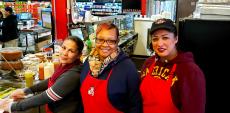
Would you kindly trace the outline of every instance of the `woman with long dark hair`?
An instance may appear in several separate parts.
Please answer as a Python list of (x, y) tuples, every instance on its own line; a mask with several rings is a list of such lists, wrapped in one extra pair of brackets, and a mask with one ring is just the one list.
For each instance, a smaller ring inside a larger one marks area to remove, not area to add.
[[(16, 102), (10, 103), (10, 101), (6, 100), (4, 100), (3, 104), (0, 105), (0, 109), (4, 109), (6, 111), (12, 111), (10, 112), (19, 111), (23, 111), (30, 108), (46, 104), (46, 112), (49, 113), (80, 113), (81, 104), (80, 87), (80, 76), (81, 66), (80, 57), (82, 53), (82, 50), (84, 45), (81, 39), (77, 37), (71, 36), (64, 40), (60, 50), (60, 54), (59, 59), (61, 64), (54, 73), (51, 77), (34, 85), (30, 87), (25, 89), (21, 89), (17, 90), (9, 96), (15, 100), (16, 100)], [(28, 98), (18, 101), (17, 100), (24, 98), (25, 96), (29, 94), (34, 94), (38, 92), (42, 92), (38, 94)]]

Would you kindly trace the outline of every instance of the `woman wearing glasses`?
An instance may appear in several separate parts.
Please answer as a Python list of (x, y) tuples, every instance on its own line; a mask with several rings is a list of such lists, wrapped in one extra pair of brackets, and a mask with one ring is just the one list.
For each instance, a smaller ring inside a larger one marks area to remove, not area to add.
[(124, 52), (121, 51), (118, 46), (119, 38), (118, 39), (119, 33), (118, 28), (113, 24), (107, 23), (103, 23), (98, 26), (96, 32), (96, 47), (91, 52), (85, 63), (80, 77), (81, 85), (81, 90), (80, 88), (84, 109), (84, 113), (141, 113), (142, 107), (141, 96), (139, 90), (140, 79), (136, 68), (133, 62), (126, 56)]

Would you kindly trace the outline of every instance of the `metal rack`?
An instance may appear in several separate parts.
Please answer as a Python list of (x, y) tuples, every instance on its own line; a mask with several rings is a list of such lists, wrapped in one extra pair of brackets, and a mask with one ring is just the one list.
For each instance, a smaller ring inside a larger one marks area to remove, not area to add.
[(23, 48), (23, 50), (24, 54), (29, 53), (33, 53), (38, 52), (41, 47), (50, 43), (51, 43), (51, 31), (50, 29), (46, 29), (42, 28), (44, 29), (25, 29), (20, 31), (19, 43), (19, 47)]

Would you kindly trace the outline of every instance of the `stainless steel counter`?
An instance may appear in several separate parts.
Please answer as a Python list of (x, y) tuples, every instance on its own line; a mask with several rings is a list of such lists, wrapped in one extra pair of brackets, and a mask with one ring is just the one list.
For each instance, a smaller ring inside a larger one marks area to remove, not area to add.
[[(16, 89), (19, 88), (24, 88), (25, 86), (25, 82), (23, 81), (7, 80), (4, 80), (0, 79), (0, 88), (4, 89), (8, 88), (12, 88), (11, 87)], [(27, 110), (18, 112), (13, 112), (16, 113), (45, 113), (44, 106), (41, 106), (33, 108)]]
[(137, 41), (138, 37), (138, 34), (134, 32), (131, 32), (121, 37), (120, 38), (119, 44), (118, 44), (121, 49), (129, 56), (132, 55), (136, 46)]

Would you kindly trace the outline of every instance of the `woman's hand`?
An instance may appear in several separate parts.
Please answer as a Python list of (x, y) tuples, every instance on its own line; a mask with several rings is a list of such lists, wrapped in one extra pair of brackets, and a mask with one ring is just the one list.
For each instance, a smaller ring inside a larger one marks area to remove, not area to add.
[(14, 102), (10, 99), (1, 99), (0, 102), (0, 109), (6, 111), (4, 112), (9, 112), (10, 110), (11, 103)]
[(25, 98), (25, 94), (23, 90), (24, 89), (19, 89), (15, 90), (15, 91), (11, 93), (9, 97), (13, 99), (15, 101), (17, 101)]

